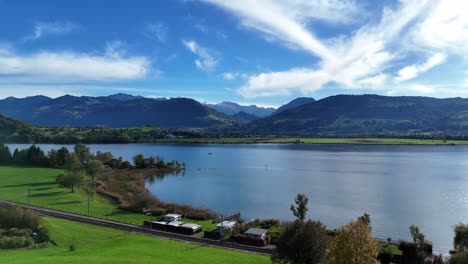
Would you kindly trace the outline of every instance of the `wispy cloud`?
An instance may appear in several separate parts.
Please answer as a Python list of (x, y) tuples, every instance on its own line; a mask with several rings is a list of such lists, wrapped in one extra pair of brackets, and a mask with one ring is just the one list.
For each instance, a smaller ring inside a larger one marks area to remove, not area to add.
[(435, 49), (440, 49), (458, 53), (468, 58), (468, 31), (468, 17), (466, 13), (468, 9), (468, 1), (450, 0), (446, 0), (442, 1), (433, 1), (427, 14), (411, 31), (412, 40), (415, 45), (424, 47), (430, 50)]
[(57, 51), (41, 51), (29, 54), (19, 54), (11, 50), (4, 49), (0, 49), (0, 75), (3, 75), (3, 79), (16, 80), (24, 80), (30, 82), (40, 81), (43, 82), (62, 82), (85, 81), (119, 81), (138, 79), (146, 77), (151, 71), (151, 63), (146, 57), (136, 56), (124, 56), (122, 51), (118, 51), (118, 43), (110, 43), (107, 47), (105, 55), (94, 55), (69, 51), (55, 52)]
[(161, 22), (157, 23), (149, 22), (144, 25), (144, 35), (151, 39), (164, 43), (167, 41), (169, 30), (169, 26), (166, 24)]
[(238, 72), (225, 72), (221, 74), (220, 77), (225, 80), (238, 80), (236, 79), (246, 80), (248, 77), (248, 75), (244, 73)]
[[(304, 50), (320, 60), (314, 67), (293, 69), (277, 72), (266, 72), (250, 76), (244, 85), (238, 89), (238, 93), (245, 97), (284, 95), (297, 91), (307, 94), (322, 88), (330, 83), (335, 83), (345, 88), (375, 88), (385, 86), (389, 80), (395, 79), (401, 81), (409, 80), (445, 61), (448, 54), (465, 49), (468, 36), (467, 19), (463, 14), (461, 6), (468, 5), (455, 0), (439, 1), (420, 0), (410, 1), (399, 1), (395, 7), (384, 7), (380, 22), (366, 24), (349, 34), (327, 39), (321, 39), (307, 26), (307, 22), (314, 19), (336, 24), (343, 23), (353, 23), (352, 17), (361, 8), (353, 1), (278, 1), (260, 0), (253, 3), (247, 0), (222, 1), (218, 0), (203, 0), (219, 6), (239, 17), (242, 25), (277, 40), (286, 46)], [(415, 51), (434, 55), (421, 65), (410, 65), (403, 67), (396, 78), (390, 78), (392, 74), (390, 69), (396, 62), (403, 63), (406, 56)], [(411, 36), (416, 36), (415, 29), (428, 28), (417, 42)], [(438, 31), (456, 32), (443, 34), (439, 38)], [(323, 12), (310, 12), (312, 5), (315, 10), (326, 10)], [(428, 92), (430, 90), (419, 87), (419, 90)], [(428, 43), (424, 44), (422, 39), (426, 39)], [(326, 18), (321, 14), (327, 14)]]
[(190, 51), (198, 57), (195, 59), (195, 63), (196, 67), (202, 70), (208, 71), (213, 69), (218, 63), (219, 59), (215, 52), (209, 50), (209, 49), (202, 47), (193, 40), (187, 41), (183, 40), (182, 42), (185, 47)]
[(35, 40), (51, 35), (62, 35), (67, 34), (80, 29), (80, 25), (72, 22), (66, 21), (61, 21), (49, 22), (39, 21), (34, 23), (33, 32), (27, 36), (23, 38), (24, 41), (28, 41)]
[(446, 58), (446, 55), (442, 53), (437, 53), (432, 56), (424, 63), (419, 65), (415, 65), (407, 66), (398, 71), (398, 76), (394, 79), (398, 82), (402, 81), (406, 81), (417, 77), (418, 75), (431, 69), (432, 68), (445, 62)]

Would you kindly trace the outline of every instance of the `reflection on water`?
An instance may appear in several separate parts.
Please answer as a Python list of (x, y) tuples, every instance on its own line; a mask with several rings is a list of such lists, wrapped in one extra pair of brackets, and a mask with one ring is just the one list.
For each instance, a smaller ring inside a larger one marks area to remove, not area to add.
[[(148, 178), (146, 187), (162, 201), (189, 204), (198, 207), (207, 207), (222, 215), (240, 211), (244, 217), (292, 219), (289, 207), (298, 192), (306, 193), (310, 201), (309, 217), (324, 222), (328, 228), (335, 228), (367, 212), (371, 215), (373, 235), (384, 239), (390, 237), (394, 240), (410, 238), (408, 226), (416, 223), (428, 239), (433, 242), (435, 250), (446, 252), (452, 247), (453, 231), (452, 226), (459, 222), (468, 222), (468, 146), (380, 146), (358, 145), (307, 145), (303, 144), (229, 145), (149, 144), (131, 144), (127, 145), (89, 145), (92, 151), (109, 151), (128, 160), (140, 153), (149, 156), (159, 155), (168, 160), (178, 160), (186, 163), (187, 170), (178, 175), (169, 176), (157, 175)], [(39, 145), (45, 150), (61, 147), (52, 145)], [(25, 148), (29, 145), (10, 145), (12, 150), (16, 147)]]
[(151, 175), (146, 178), (147, 183), (152, 184), (153, 184), (157, 181), (162, 181), (165, 177), (174, 176), (184, 176), (185, 174), (185, 170), (181, 170), (179, 171), (166, 172), (164, 171), (155, 172), (157, 173)]

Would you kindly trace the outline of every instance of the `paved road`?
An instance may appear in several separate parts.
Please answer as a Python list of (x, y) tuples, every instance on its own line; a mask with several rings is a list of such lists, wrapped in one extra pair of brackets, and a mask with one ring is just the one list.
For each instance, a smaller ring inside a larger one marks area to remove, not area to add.
[(169, 239), (204, 245), (248, 252), (257, 254), (272, 255), (274, 252), (274, 247), (270, 246), (266, 247), (256, 247), (228, 242), (224, 241), (212, 240), (198, 237), (190, 236), (156, 230), (153, 230), (139, 226), (119, 222), (75, 214), (56, 210), (33, 206), (29, 206), (13, 202), (2, 200), (0, 200), (0, 206), (4, 207), (7, 206), (16, 205), (29, 208), (34, 211), (40, 213), (40, 214), (79, 222), (96, 225), (114, 228), (126, 231), (133, 232)]

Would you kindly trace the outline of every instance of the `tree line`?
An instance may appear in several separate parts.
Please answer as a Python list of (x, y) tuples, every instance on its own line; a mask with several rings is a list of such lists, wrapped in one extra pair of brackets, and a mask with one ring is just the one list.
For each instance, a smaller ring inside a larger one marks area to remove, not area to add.
[[(333, 232), (327, 231), (326, 226), (319, 221), (306, 220), (308, 209), (308, 198), (303, 194), (298, 194), (290, 208), (296, 220), (286, 225), (277, 242), (277, 254), (271, 258), (274, 263), (311, 264), (321, 263), (338, 264), (365, 264), (380, 263), (384, 264), (395, 263), (395, 258), (391, 249), (391, 238), (387, 238), (387, 243), (381, 243), (371, 236), (371, 222), (370, 215), (366, 214), (342, 226)], [(397, 263), (408, 264), (444, 263), (457, 264), (468, 264), (468, 225), (459, 223), (455, 226), (454, 249), (450, 260), (444, 259), (441, 255), (432, 257), (432, 244), (426, 240), (424, 235), (416, 225), (411, 225), (409, 229), (412, 241), (400, 241), (396, 244), (401, 253)]]

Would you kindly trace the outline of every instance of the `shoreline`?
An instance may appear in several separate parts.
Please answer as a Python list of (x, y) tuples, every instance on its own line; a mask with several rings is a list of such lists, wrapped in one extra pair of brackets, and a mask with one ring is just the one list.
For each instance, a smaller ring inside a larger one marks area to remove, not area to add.
[[(94, 142), (90, 143), (83, 142), (83, 144), (90, 145), (109, 145), (148, 144), (214, 144), (224, 145), (257, 144), (286, 144), (309, 145), (375, 145), (388, 146), (392, 145), (399, 146), (461, 146), (468, 145), (468, 140), (446, 140), (438, 139), (434, 140), (430, 139), (418, 139), (396, 138), (277, 138), (260, 137), (256, 138), (184, 138), (166, 139), (168, 138), (150, 141), (133, 142), (123, 143), (98, 143)], [(31, 143), (19, 143), (8, 142), (4, 143), (12, 145), (19, 144), (40, 145), (44, 144), (57, 145), (73, 145), (73, 143), (68, 144), (58, 143), (43, 143), (39, 142)]]
[[(456, 140), (440, 140), (418, 139), (392, 138), (221, 138), (217, 139), (213, 138), (181, 138), (179, 139), (163, 139), (150, 142), (141, 142), (142, 144), (155, 143), (162, 143), (197, 144), (230, 144), (234, 145), (239, 144), (287, 144), (310, 145), (400, 145), (423, 146), (449, 146), (468, 145), (468, 141)], [(138, 141), (131, 144), (140, 144)]]

